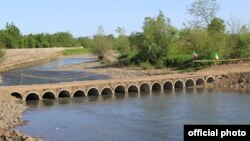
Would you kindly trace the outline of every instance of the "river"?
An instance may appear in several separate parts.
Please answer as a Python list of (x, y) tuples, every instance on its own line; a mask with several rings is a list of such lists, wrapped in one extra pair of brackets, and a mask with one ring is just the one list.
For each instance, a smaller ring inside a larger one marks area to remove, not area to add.
[(39, 65), (12, 70), (2, 74), (4, 81), (5, 82), (1, 85), (7, 86), (14, 85), (27, 85), (34, 84), (55, 83), (66, 82), (79, 81), (90, 80), (103, 79), (107, 79), (110, 77), (103, 75), (99, 74), (95, 74), (84, 71), (77, 71), (79, 72), (71, 71), (55, 71), (56, 68), (59, 67), (66, 65), (70, 65), (75, 64), (87, 62), (96, 61), (96, 59), (94, 58), (62, 58), (56, 60)]
[[(16, 127), (17, 129), (25, 133), (36, 137), (40, 137), (46, 140), (53, 141), (118, 141), (136, 141), (140, 140), (147, 141), (183, 141), (183, 124), (250, 124), (250, 113), (249, 109), (250, 105), (250, 93), (225, 91), (210, 89), (180, 89), (180, 90), (160, 92), (153, 92), (150, 94), (144, 94), (130, 93), (122, 95), (117, 94), (106, 96), (93, 96), (73, 98), (67, 98), (54, 100), (26, 101), (30, 109), (24, 115), (24, 120), (30, 121), (27, 126)], [(64, 72), (71, 74), (70, 72)]]
[(145, 141), (183, 141), (183, 124), (250, 124), (250, 113), (249, 109), (250, 105), (250, 95), (245, 93), (235, 93), (204, 89), (189, 89), (191, 90), (172, 91), (168, 91), (164, 93), (160, 93), (154, 92), (148, 96), (148, 94), (142, 95), (134, 94), (115, 96), (101, 96), (95, 97), (71, 98), (55, 100), (32, 101), (27, 103), (31, 109), (24, 114), (24, 119), (30, 122), (28, 126), (18, 127), (19, 130), (30, 135), (41, 137), (46, 140), (57, 141), (119, 141), (136, 141), (140, 140)]

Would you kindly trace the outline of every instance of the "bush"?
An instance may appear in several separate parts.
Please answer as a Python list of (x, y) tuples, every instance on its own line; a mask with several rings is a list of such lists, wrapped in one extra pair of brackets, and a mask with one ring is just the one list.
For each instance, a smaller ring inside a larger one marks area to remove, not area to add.
[(81, 54), (90, 53), (92, 52), (92, 49), (88, 48), (79, 48), (77, 49), (67, 49), (62, 51), (62, 54), (65, 55), (77, 55)]
[(151, 64), (147, 62), (144, 62), (140, 64), (140, 67), (144, 70), (152, 69), (153, 68)]

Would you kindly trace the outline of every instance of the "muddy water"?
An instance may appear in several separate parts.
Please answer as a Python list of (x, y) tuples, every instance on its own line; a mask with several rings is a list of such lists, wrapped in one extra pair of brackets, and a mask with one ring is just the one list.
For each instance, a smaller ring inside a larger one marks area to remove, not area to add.
[(32, 101), (28, 102), (30, 110), (24, 114), (24, 119), (31, 122), (27, 126), (17, 128), (27, 134), (44, 138), (45, 140), (60, 141), (80, 141), (84, 140), (99, 141), (136, 141), (140, 140), (145, 141), (179, 141), (183, 140), (183, 124), (250, 124), (250, 94), (244, 93), (227, 92), (204, 89), (186, 89), (188, 90), (168, 91), (163, 93), (155, 92), (148, 94), (136, 94), (122, 95), (104, 96), (90, 97), (70, 98), (54, 100)]

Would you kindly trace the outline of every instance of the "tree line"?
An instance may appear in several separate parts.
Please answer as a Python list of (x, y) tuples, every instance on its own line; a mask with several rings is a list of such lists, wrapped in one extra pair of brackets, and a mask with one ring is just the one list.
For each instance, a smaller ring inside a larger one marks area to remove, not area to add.
[(86, 48), (92, 48), (101, 60), (105, 59), (105, 55), (106, 51), (111, 49), (116, 50), (120, 53), (119, 63), (123, 65), (130, 65), (153, 66), (159, 68), (168, 66), (178, 66), (183, 65), (195, 59), (206, 60), (240, 58), (246, 58), (250, 57), (250, 27), (246, 24), (242, 24), (239, 20), (232, 18), (226, 21), (216, 16), (220, 8), (216, 0), (196, 0), (188, 6), (187, 13), (191, 15), (193, 19), (184, 23), (184, 27), (181, 29), (176, 28), (171, 22), (170, 18), (166, 17), (162, 11), (155, 17), (145, 17), (142, 28), (142, 32), (134, 32), (127, 36), (124, 28), (119, 27), (115, 30), (118, 34), (117, 37), (111, 34), (106, 35), (102, 26), (99, 26), (95, 35), (91, 37), (81, 37), (75, 38), (68, 32), (60, 32), (53, 34), (42, 33), (36, 34), (22, 35), (19, 29), (13, 24), (7, 23), (5, 29), (0, 30), (0, 47), (5, 48), (23, 48), (58, 47), (75, 47), (80, 46)]

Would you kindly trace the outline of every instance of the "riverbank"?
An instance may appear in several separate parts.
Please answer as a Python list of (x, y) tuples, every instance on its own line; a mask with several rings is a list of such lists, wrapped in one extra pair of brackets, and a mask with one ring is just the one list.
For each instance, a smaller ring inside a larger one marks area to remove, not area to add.
[[(90, 62), (71, 65), (61, 66), (63, 67), (56, 68), (56, 70), (61, 71), (86, 71), (94, 73), (108, 75), (110, 78), (115, 79), (123, 79), (138, 78), (150, 76), (164, 75), (168, 75), (171, 76), (180, 74), (185, 75), (214, 75), (221, 76), (220, 78), (219, 76), (218, 86), (225, 86), (225, 85), (229, 86), (233, 85), (225, 84), (223, 83), (228, 82), (232, 82), (236, 84), (236, 81), (241, 81), (238, 79), (246, 78), (244, 77), (249, 78), (248, 73), (250, 73), (250, 62), (235, 64), (229, 64), (214, 66), (208, 67), (210, 68), (205, 68), (195, 72), (181, 72), (177, 70), (174, 70), (170, 68), (160, 69), (152, 69), (144, 70), (139, 67), (119, 67), (106, 65), (97, 61), (95, 62)], [(225, 80), (227, 78), (230, 80)], [(237, 77), (240, 76), (242, 77)], [(247, 82), (249, 81), (244, 81)]]
[(25, 125), (26, 123), (26, 122), (22, 120), (22, 115), (28, 108), (23, 102), (23, 101), (18, 100), (12, 96), (1, 93), (0, 100), (0, 140), (3, 141), (41, 141), (40, 139), (36, 139), (24, 134), (19, 132), (19, 131), (13, 129), (17, 126)]
[[(12, 130), (17, 126), (19, 126), (25, 124), (25, 123), (26, 122), (22, 121), (22, 115), (28, 108), (23, 102), (16, 99), (2, 92), (0, 92), (0, 140), (7, 141), (31, 141), (40, 140), (31, 137), (27, 135), (23, 134), (16, 130)], [(61, 51), (65, 49), (63, 48), (37, 48), (33, 49), (9, 49), (5, 50), (5, 55), (3, 59), (0, 64), (0, 72), (6, 72), (6, 71), (18, 68), (30, 66), (43, 63), (48, 61), (53, 60), (61, 56)], [(0, 75), (0, 82), (1, 84), (3, 78)]]
[(0, 64), (0, 72), (4, 72), (13, 69), (20, 68), (34, 65), (43, 63), (48, 61), (53, 60), (61, 56), (61, 51), (65, 50), (65, 48), (34, 48), (30, 49), (8, 49), (4, 50), (5, 54), (3, 59)]

